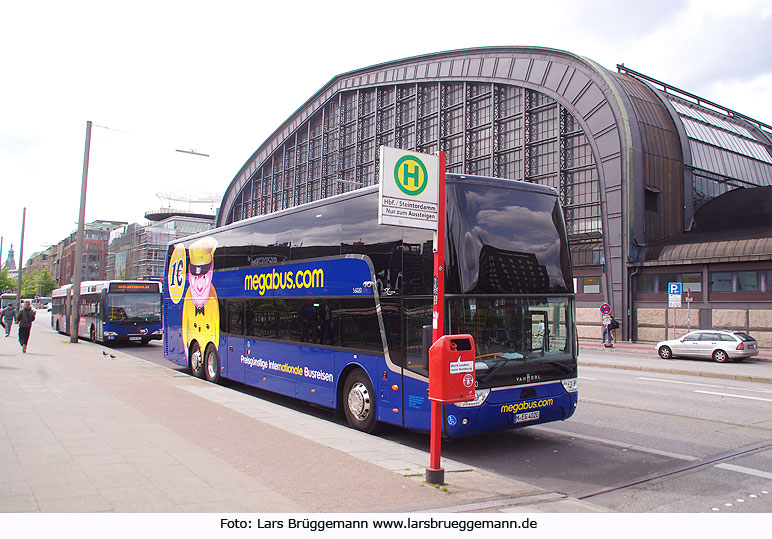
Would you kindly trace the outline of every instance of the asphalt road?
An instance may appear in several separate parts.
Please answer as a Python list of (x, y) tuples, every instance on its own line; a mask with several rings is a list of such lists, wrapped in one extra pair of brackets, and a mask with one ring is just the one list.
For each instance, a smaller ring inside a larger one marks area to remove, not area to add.
[[(747, 382), (584, 366), (580, 371), (580, 402), (576, 413), (567, 421), (467, 439), (443, 442), (443, 456), (622, 512), (753, 512), (772, 513), (772, 385)], [(241, 391), (335, 421), (331, 412), (235, 384), (231, 386), (234, 391)], [(388, 427), (379, 435), (403, 444), (424, 449), (428, 444), (428, 435)], [(164, 359), (160, 342), (153, 342), (148, 347), (124, 346), (122, 351), (171, 368), (179, 368)], [(621, 352), (600, 350), (604, 357)]]

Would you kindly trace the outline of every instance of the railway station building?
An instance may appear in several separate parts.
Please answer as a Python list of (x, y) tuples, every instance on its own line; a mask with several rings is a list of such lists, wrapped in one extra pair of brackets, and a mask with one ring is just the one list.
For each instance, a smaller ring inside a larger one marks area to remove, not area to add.
[[(446, 152), (447, 172), (500, 177), (549, 185), (560, 193), (571, 250), (580, 338), (600, 338), (600, 306), (607, 302), (621, 325), (624, 340), (656, 341), (697, 328), (724, 328), (750, 331), (763, 347), (772, 347), (772, 126), (620, 65), (612, 71), (587, 58), (561, 50), (525, 47), (490, 47), (441, 52), (384, 63), (335, 76), (296, 110), (248, 159), (226, 189), (217, 218), (217, 227), (379, 183), (379, 146), (384, 145), (425, 153)], [(668, 283), (682, 283), (681, 308), (669, 308)]]

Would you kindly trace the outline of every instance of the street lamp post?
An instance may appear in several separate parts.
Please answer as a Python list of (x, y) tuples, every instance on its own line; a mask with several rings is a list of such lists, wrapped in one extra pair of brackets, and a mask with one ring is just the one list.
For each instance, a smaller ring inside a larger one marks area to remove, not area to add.
[(90, 146), (92, 122), (88, 120), (87, 125), (83, 169), (78, 228), (76, 236), (76, 247), (72, 289), (73, 293), (72, 298), (70, 318), (70, 343), (78, 343), (78, 331), (80, 316), (80, 287), (82, 276), (82, 264), (84, 236), (85, 207)]
[(17, 300), (18, 310), (21, 310), (22, 288), (23, 262), (23, 253), (24, 235), (25, 229), (26, 211), (26, 207), (24, 207), (23, 212), (22, 226), (20, 247), (19, 260), (18, 280), (17, 295)]
[[(84, 247), (85, 207), (91, 134), (92, 122), (88, 120), (87, 125), (83, 167), (80, 206), (77, 235), (76, 233), (76, 249), (72, 288), (72, 309), (70, 315), (70, 343), (78, 343), (78, 332), (80, 317), (80, 286), (82, 278), (82, 262)], [(177, 152), (195, 155), (209, 158), (209, 154), (199, 152), (195, 150), (184, 150), (178, 149)]]

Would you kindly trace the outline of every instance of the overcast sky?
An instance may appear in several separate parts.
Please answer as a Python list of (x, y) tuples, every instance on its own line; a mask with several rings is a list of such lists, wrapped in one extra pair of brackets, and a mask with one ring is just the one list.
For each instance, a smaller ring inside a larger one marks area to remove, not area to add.
[[(291, 2), (160, 0), (145, 2), (0, 0), (0, 234), (3, 238), (2, 263), (11, 243), (18, 258), (23, 207), (27, 207), (24, 258), (68, 236), (77, 226), (87, 120), (93, 122), (85, 221), (103, 219), (145, 223), (144, 212), (169, 204), (157, 194), (203, 199), (212, 193), (218, 198), (253, 151), (292, 113), (335, 75), (379, 63), (444, 50), (485, 46), (537, 46), (562, 49), (593, 60), (612, 71), (618, 63), (772, 125), (772, 4), (767, 0), (626, 2), (622, 0), (460, 1), (337, 1)], [(195, 150), (211, 157), (178, 153), (176, 149)]]

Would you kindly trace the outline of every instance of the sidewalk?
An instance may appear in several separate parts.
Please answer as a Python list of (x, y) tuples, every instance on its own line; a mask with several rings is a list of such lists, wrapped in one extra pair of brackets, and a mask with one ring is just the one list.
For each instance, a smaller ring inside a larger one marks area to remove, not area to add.
[(50, 329), (47, 316), (39, 316), (33, 327), (27, 354), (22, 354), (13, 330), (10, 338), (0, 337), (0, 512), (90, 513), (103, 512), (351, 513), (364, 512), (594, 512), (602, 509), (525, 483), (504, 478), (443, 458), (447, 486), (438, 488), (423, 483), (429, 453), (404, 446), (194, 378), (187, 374), (82, 340), (77, 345)]
[[(447, 485), (441, 489), (423, 483), (429, 461), (427, 436), (425, 450), (414, 449), (208, 382), (109, 348), (82, 341), (76, 345), (50, 329), (47, 315), (41, 313), (33, 327), (28, 353), (22, 354), (14, 330), (11, 337), (0, 340), (0, 513), (116, 512), (171, 513), (181, 512), (268, 513), (547, 512), (599, 512), (605, 509), (519, 481), (504, 478), (459, 462), (442, 459)], [(615, 349), (626, 353), (606, 358), (601, 343), (581, 343), (580, 365), (718, 376), (747, 376), (772, 384), (772, 356), (739, 363), (721, 364), (689, 360), (662, 361), (649, 346), (619, 343)]]
[(759, 355), (739, 362), (730, 362), (721, 364), (708, 360), (678, 358), (667, 360), (660, 358), (655, 350), (655, 343), (641, 343), (617, 342), (612, 349), (605, 348), (600, 341), (580, 341), (579, 365), (644, 371), (756, 382), (772, 384), (772, 350), (760, 350)]

